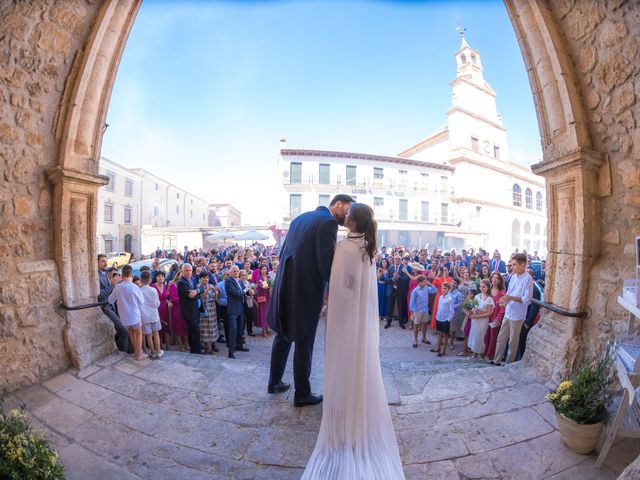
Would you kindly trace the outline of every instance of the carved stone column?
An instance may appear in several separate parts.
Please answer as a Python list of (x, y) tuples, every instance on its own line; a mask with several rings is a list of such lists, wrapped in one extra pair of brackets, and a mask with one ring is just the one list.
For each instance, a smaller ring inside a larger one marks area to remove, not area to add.
[[(91, 175), (74, 170), (57, 167), (48, 171), (47, 176), (54, 186), (54, 202), (59, 208), (55, 208), (52, 228), (63, 302), (69, 306), (74, 306), (96, 302), (99, 293), (95, 236), (97, 213), (97, 191), (99, 187), (108, 184), (108, 177), (100, 175)], [(115, 347), (114, 339), (115, 331), (109, 319), (103, 315), (99, 308), (94, 307), (90, 309), (65, 312), (67, 322), (64, 334), (65, 344), (73, 365), (77, 368), (81, 368), (114, 351)]]
[[(531, 86), (539, 124), (544, 161), (532, 167), (533, 172), (545, 177), (549, 218), (548, 227), (548, 258), (545, 300), (571, 311), (584, 311), (587, 307), (587, 297), (590, 285), (590, 270), (596, 258), (600, 227), (600, 197), (610, 193), (611, 181), (607, 159), (594, 149), (584, 105), (572, 58), (568, 51), (566, 40), (550, 8), (551, 3), (544, 0), (504, 0), (522, 51)], [(542, 309), (542, 319), (529, 335), (524, 362), (533, 367), (545, 378), (557, 382), (583, 355), (583, 343), (581, 339), (582, 320), (567, 318)]]
[[(545, 177), (547, 184), (547, 200), (549, 216), (548, 231), (548, 271), (552, 272), (546, 283), (545, 300), (574, 311), (586, 310), (591, 267), (597, 258), (600, 225), (599, 204), (600, 193), (598, 181), (598, 175), (604, 163), (603, 155), (589, 150), (578, 150), (562, 157), (541, 162), (533, 167), (534, 172)], [(582, 347), (581, 328), (584, 320), (564, 317), (551, 312), (544, 312), (544, 321), (529, 334), (525, 362), (534, 366), (547, 378), (558, 380), (582, 358)]]

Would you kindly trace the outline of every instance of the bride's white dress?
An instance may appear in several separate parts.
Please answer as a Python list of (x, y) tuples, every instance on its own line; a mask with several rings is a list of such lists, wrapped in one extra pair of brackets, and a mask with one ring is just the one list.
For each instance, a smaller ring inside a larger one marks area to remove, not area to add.
[(316, 445), (302, 477), (303, 480), (342, 480), (405, 479), (382, 378), (379, 357), (379, 319), (376, 269), (363, 254), (364, 240), (358, 237), (348, 237), (337, 244), (331, 271), (327, 317), (324, 362), (324, 393), (322, 421)]

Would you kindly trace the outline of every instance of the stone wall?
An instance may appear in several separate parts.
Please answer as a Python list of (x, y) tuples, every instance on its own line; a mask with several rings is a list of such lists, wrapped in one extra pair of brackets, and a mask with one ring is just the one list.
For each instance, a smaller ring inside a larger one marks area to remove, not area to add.
[[(547, 300), (571, 310), (587, 310), (591, 315), (585, 320), (574, 320), (547, 312), (529, 337), (529, 352), (525, 360), (543, 375), (555, 382), (585, 358), (593, 358), (614, 335), (627, 330), (627, 313), (616, 302), (624, 278), (634, 276), (635, 255), (634, 246), (635, 235), (640, 234), (640, 130), (636, 124), (639, 112), (640, 78), (640, 6), (637, 1), (613, 0), (568, 0), (541, 2), (521, 0), (508, 3), (512, 17), (522, 25), (519, 32), (521, 44), (529, 45), (525, 52), (542, 132), (544, 160), (533, 169), (546, 177), (550, 208), (549, 231), (549, 263), (552, 279), (545, 293)], [(531, 27), (545, 21), (547, 38), (537, 41)], [(555, 91), (548, 86), (557, 79), (561, 71), (566, 83)], [(542, 55), (536, 50), (543, 45), (553, 45), (552, 55)]]
[(53, 189), (46, 176), (46, 171), (57, 165), (59, 142), (54, 133), (63, 91), (75, 58), (85, 42), (99, 6), (95, 0), (47, 1), (0, 1), (0, 373), (0, 393), (30, 384), (64, 370), (70, 366), (70, 358), (65, 347), (66, 315), (57, 307), (61, 300), (60, 276), (54, 249), (52, 215)]
[(635, 253), (635, 236), (640, 234), (640, 129), (637, 124), (640, 113), (640, 4), (634, 0), (576, 0), (551, 2), (553, 12), (565, 36), (570, 56), (574, 64), (585, 109), (594, 150), (603, 153), (609, 160), (608, 171), (600, 172), (599, 180), (607, 184), (601, 192), (600, 207), (600, 233), (597, 243), (599, 256), (592, 263), (587, 299), (592, 315), (584, 322), (581, 339), (584, 345), (583, 353), (588, 356), (596, 355), (608, 339), (615, 333), (627, 332), (627, 313), (617, 303), (616, 297), (620, 294), (623, 278), (634, 277)]

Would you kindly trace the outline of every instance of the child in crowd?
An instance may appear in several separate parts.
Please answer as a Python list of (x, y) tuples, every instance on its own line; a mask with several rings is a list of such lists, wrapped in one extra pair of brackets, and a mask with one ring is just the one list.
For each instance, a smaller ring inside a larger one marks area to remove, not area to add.
[(471, 351), (468, 346), (470, 330), (471, 330), (471, 324), (472, 320), (470, 316), (473, 309), (473, 304), (476, 303), (475, 298), (477, 291), (475, 288), (469, 288), (466, 298), (464, 299), (461, 307), (461, 311), (464, 312), (464, 319), (462, 322), (462, 328), (465, 337), (463, 351), (457, 354), (457, 356), (466, 357), (470, 355)]
[(411, 313), (411, 319), (413, 323), (413, 331), (414, 339), (413, 348), (417, 348), (418, 344), (418, 331), (422, 328), (422, 343), (432, 344), (427, 338), (427, 334), (429, 318), (429, 294), (433, 294), (437, 293), (437, 288), (430, 283), (424, 275), (419, 275), (416, 279), (418, 286), (411, 292), (409, 306)]
[(445, 355), (450, 331), (450, 323), (455, 312), (453, 300), (449, 294), (452, 285), (448, 282), (443, 282), (441, 288), (441, 295), (439, 299), (436, 314), (436, 329), (438, 333), (438, 346), (430, 351), (437, 352), (437, 356), (440, 357)]
[(144, 302), (142, 294), (140, 290), (133, 282), (133, 274), (131, 265), (125, 265), (122, 269), (121, 282), (117, 284), (108, 298), (109, 303), (113, 304), (117, 303), (118, 314), (123, 325), (128, 328), (130, 338), (134, 348), (134, 354), (137, 361), (147, 357), (147, 355), (142, 353), (141, 310)]
[(140, 278), (141, 285), (140, 290), (143, 297), (143, 305), (141, 309), (142, 332), (146, 337), (146, 342), (150, 350), (150, 354), (151, 358), (159, 359), (165, 354), (161, 348), (159, 332), (161, 328), (160, 318), (158, 309), (160, 305), (160, 302), (157, 290), (150, 286), (151, 280), (151, 272), (146, 270), (141, 273)]

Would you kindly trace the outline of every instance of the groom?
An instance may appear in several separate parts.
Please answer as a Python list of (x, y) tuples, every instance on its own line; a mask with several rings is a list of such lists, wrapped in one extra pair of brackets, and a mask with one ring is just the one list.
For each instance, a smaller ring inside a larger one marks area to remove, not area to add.
[(268, 313), (268, 324), (277, 333), (272, 346), (270, 375), (267, 393), (285, 392), (291, 385), (282, 382), (283, 376), (292, 342), (296, 343), (293, 364), (295, 389), (294, 405), (298, 407), (320, 403), (323, 395), (312, 395), (309, 381), (315, 336), (323, 301), (324, 288), (329, 278), (335, 248), (338, 225), (343, 225), (350, 207), (354, 200), (348, 195), (341, 194), (335, 196), (328, 207), (319, 207), (314, 211), (303, 213), (292, 221), (284, 244), (280, 253), (279, 271), (276, 277)]

